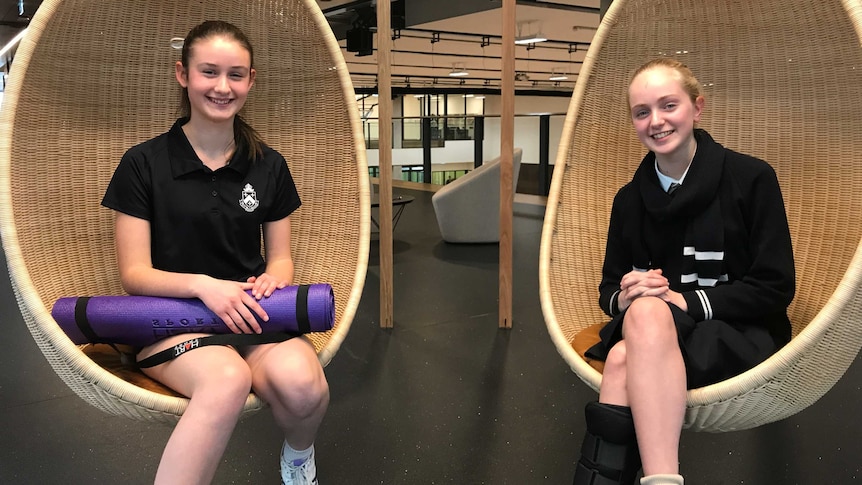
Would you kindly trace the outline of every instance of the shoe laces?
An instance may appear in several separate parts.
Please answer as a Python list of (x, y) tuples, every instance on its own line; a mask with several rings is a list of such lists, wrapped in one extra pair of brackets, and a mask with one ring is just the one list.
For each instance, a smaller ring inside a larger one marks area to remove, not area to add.
[(282, 485), (318, 485), (316, 469), (313, 452), (309, 457), (300, 463), (282, 461)]

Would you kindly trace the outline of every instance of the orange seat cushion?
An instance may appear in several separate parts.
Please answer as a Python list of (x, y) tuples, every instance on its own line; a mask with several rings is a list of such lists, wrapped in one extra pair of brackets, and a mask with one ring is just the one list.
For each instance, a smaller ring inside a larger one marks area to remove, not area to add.
[[(125, 363), (118, 352), (108, 345), (104, 344), (92, 344), (84, 347), (83, 350), (86, 355), (97, 364), (119, 378), (136, 386), (150, 391), (169, 396), (184, 397), (171, 389), (145, 375), (134, 363)], [(132, 349), (124, 346), (118, 346), (119, 349), (133, 362), (134, 360), (134, 354)]]
[(594, 345), (600, 342), (599, 331), (603, 328), (606, 323), (599, 323), (587, 327), (576, 334), (571, 343), (574, 350), (592, 367), (601, 373), (604, 367), (604, 361), (589, 358), (585, 356), (586, 351)]

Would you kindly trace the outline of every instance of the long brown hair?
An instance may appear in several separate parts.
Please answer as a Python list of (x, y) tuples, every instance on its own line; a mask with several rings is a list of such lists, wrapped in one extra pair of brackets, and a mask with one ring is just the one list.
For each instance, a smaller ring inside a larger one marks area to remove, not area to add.
[[(252, 69), (254, 65), (254, 55), (253, 48), (248, 38), (242, 30), (229, 22), (214, 20), (216, 21), (206, 21), (192, 28), (184, 39), (181, 56), (181, 63), (188, 72), (188, 62), (193, 45), (197, 41), (214, 37), (223, 37), (235, 41), (249, 52)], [(234, 142), (239, 153), (244, 153), (253, 161), (262, 156), (263, 152), (263, 141), (259, 134), (238, 113), (234, 119)], [(191, 107), (187, 88), (183, 88), (180, 103), (180, 117), (191, 117)]]

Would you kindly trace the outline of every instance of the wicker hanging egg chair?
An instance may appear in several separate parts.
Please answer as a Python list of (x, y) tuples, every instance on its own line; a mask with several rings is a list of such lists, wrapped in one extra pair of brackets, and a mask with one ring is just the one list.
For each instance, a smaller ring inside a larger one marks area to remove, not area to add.
[[(23, 317), (40, 349), (62, 380), (84, 400), (111, 414), (174, 424), (189, 402), (119, 360), (119, 355), (105, 345), (74, 346), (52, 319), (49, 310), (59, 296), (122, 295), (114, 248), (112, 211), (100, 207), (100, 199), (124, 150), (167, 130), (176, 116), (180, 93), (172, 74), (179, 55), (171, 39), (184, 37), (191, 27), (209, 18), (230, 21), (245, 31), (254, 45), (257, 78), (243, 114), (268, 144), (283, 154), (288, 162), (304, 205), (292, 215), (292, 245), (297, 283), (330, 282), (336, 295), (336, 325), (331, 331), (309, 335), (324, 366), (331, 360), (347, 334), (359, 302), (367, 269), (370, 227), (369, 183), (364, 147), (354, 93), (339, 46), (314, 0), (210, 0), (206, 2), (47, 0), (40, 7), (18, 49), (3, 106), (0, 128), (0, 228), (12, 283)], [(265, 404), (251, 393), (244, 408), (247, 414)]]
[(564, 128), (546, 212), (540, 252), (540, 298), (547, 326), (556, 348), (578, 376), (594, 390), (600, 387), (601, 376), (572, 345), (577, 336), (608, 319), (600, 310), (597, 301), (611, 203), (618, 188), (628, 182), (645, 152), (633, 132), (626, 103), (627, 84), (637, 66), (657, 56), (674, 56), (688, 65), (703, 84), (707, 103), (701, 126), (726, 147), (761, 158), (775, 167), (783, 192), (793, 241), (797, 274), (797, 292), (789, 311), (794, 336), (791, 342), (762, 364), (734, 378), (688, 392), (685, 426), (693, 430), (722, 431), (750, 428), (791, 416), (815, 402), (835, 384), (859, 353), (862, 335), (862, 137), (858, 119), (862, 109), (862, 4), (857, 0), (764, 0), (759, 2), (674, 0), (615, 0), (605, 15), (581, 69)]

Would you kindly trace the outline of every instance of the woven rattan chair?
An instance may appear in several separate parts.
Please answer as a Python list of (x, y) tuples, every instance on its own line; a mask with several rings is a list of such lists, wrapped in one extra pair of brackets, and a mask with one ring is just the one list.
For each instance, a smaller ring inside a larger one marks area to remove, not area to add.
[[(206, 19), (222, 19), (236, 24), (248, 34), (254, 46), (257, 80), (244, 114), (269, 145), (285, 154), (304, 204), (292, 217), (292, 247), (298, 283), (331, 282), (336, 296), (336, 327), (329, 332), (310, 335), (325, 366), (344, 340), (357, 308), (366, 274), (370, 229), (369, 187), (364, 148), (353, 89), (337, 42), (314, 0), (210, 0), (203, 2), (140, 0), (108, 3), (96, 0), (43, 1), (18, 51), (3, 107), (0, 135), (0, 226), (11, 279), (24, 319), (42, 352), (65, 383), (85, 400), (108, 413), (173, 424), (189, 402), (120, 363), (117, 353), (95, 346), (77, 347), (68, 340), (48, 313), (56, 298), (65, 296), (121, 294), (113, 238), (113, 212), (100, 207), (101, 196), (124, 150), (169, 128), (176, 114), (180, 95), (172, 73), (180, 52), (170, 46), (172, 37), (183, 37), (192, 26)], [(251, 394), (245, 408), (246, 414), (265, 405)]]
[(862, 132), (858, 126), (862, 106), (862, 4), (857, 0), (762, 0), (758, 2), (670, 0), (615, 0), (601, 23), (580, 73), (563, 132), (544, 223), (540, 255), (540, 288), (542, 309), (553, 342), (573, 371), (594, 390), (600, 388), (601, 376), (571, 346), (574, 336), (589, 326), (608, 320), (596, 303), (610, 208), (616, 190), (630, 180), (645, 151), (636, 138), (628, 116), (625, 96), (630, 75), (642, 62), (661, 55), (673, 55), (689, 65), (704, 85), (707, 103), (702, 125), (724, 146), (768, 160), (776, 170), (784, 194), (796, 257), (797, 293), (790, 310), (794, 339), (770, 359), (753, 369), (729, 380), (689, 391), (685, 427), (695, 430), (720, 431), (750, 428), (793, 415), (816, 401), (834, 385), (854, 360), (862, 344), (862, 248)]

